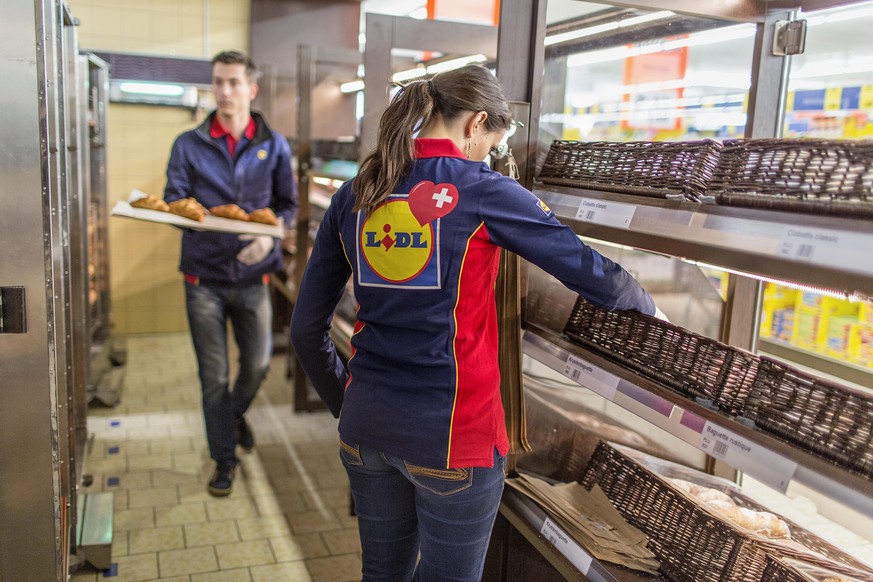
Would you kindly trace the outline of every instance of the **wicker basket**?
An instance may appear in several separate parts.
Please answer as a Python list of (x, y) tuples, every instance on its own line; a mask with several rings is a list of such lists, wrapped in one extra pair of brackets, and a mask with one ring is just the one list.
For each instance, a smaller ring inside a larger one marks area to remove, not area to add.
[[(598, 484), (626, 520), (649, 536), (649, 546), (661, 562), (661, 572), (670, 579), (681, 582), (750, 582), (760, 580), (767, 566), (768, 556), (800, 558), (828, 567), (834, 571), (850, 573), (861, 580), (873, 580), (873, 575), (865, 565), (815, 535), (788, 521), (793, 539), (807, 548), (802, 551), (789, 547), (783, 548), (779, 544), (740, 528), (713, 513), (678, 489), (669, 481), (608, 444), (602, 443), (595, 452), (580, 483), (588, 489)], [(731, 492), (738, 504), (758, 511), (765, 510), (749, 499)]]
[(665, 198), (671, 196), (680, 196), (688, 200), (696, 201), (706, 188), (716, 167), (721, 144), (711, 140), (680, 142), (586, 142), (555, 140), (551, 146), (539, 176), (540, 180), (545, 183)]
[(799, 571), (780, 560), (773, 558), (768, 558), (767, 563), (761, 578), (761, 582), (813, 582), (814, 580), (804, 575)]
[(752, 354), (638, 312), (610, 312), (599, 309), (579, 297), (563, 332), (573, 341), (579, 343), (651, 379), (666, 385), (686, 397), (706, 399), (730, 415), (741, 414), (757, 370), (758, 358)]
[(756, 140), (725, 140), (710, 187), (720, 204), (763, 208), (860, 218), (873, 218), (873, 142), (854, 141), (760, 139)]
[(770, 557), (760, 582), (819, 582), (830, 579), (836, 579), (848, 582), (860, 582), (859, 578), (854, 577), (825, 568), (789, 559), (779, 559)]
[(805, 373), (767, 357), (761, 357), (758, 373), (749, 396), (744, 414), (761, 429), (867, 478), (873, 478), (873, 396)]

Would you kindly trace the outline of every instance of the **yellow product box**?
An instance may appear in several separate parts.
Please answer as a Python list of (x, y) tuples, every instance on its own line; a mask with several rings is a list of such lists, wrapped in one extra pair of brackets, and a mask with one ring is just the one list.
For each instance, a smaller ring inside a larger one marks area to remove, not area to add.
[(795, 310), (791, 341), (795, 345), (802, 348), (813, 350), (817, 350), (817, 340), (819, 335), (821, 316), (817, 311), (806, 309)]
[(823, 300), (828, 298), (820, 294), (808, 291), (801, 291), (797, 293), (796, 300), (796, 306), (799, 308), (807, 308), (818, 309), (821, 307)]
[(771, 337), (782, 341), (791, 342), (794, 327), (795, 311), (792, 307), (772, 311), (772, 320), (770, 330)]
[(829, 320), (827, 328), (826, 351), (827, 355), (843, 360), (855, 359), (858, 352), (859, 344), (859, 325), (856, 318), (851, 316), (847, 317), (834, 317)]
[[(798, 291), (772, 283), (767, 283), (764, 288), (761, 316), (760, 335), (764, 337), (775, 337), (790, 342), (794, 307), (797, 300)], [(785, 321), (788, 321), (786, 337), (785, 330)], [(780, 317), (776, 316), (781, 313)]]
[(866, 324), (873, 325), (873, 302), (867, 301), (863, 301), (858, 303), (859, 308), (859, 312), (858, 317), (860, 323), (864, 323)]
[(858, 343), (857, 352), (855, 358), (856, 362), (861, 365), (873, 368), (873, 324), (863, 323), (858, 324)]
[(794, 326), (792, 334), (792, 342), (799, 347), (825, 353), (828, 348), (828, 331), (829, 321), (835, 317), (852, 317), (856, 322), (859, 310), (859, 304), (842, 299), (819, 295), (807, 292), (800, 292), (797, 297)]
[(797, 300), (798, 290), (786, 287), (773, 283), (766, 283), (764, 288), (763, 301), (764, 305), (769, 305), (775, 308), (781, 307), (794, 306)]
[(773, 321), (773, 310), (764, 303), (762, 307), (759, 330), (759, 335), (762, 337), (770, 337)]

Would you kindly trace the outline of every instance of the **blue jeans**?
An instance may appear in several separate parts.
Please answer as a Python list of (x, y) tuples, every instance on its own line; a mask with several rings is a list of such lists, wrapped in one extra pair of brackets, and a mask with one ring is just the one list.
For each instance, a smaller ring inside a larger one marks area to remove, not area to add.
[[(196, 285), (185, 281), (187, 316), (198, 363), (207, 438), (211, 458), (222, 468), (233, 468), (238, 462), (234, 451), (237, 441), (235, 423), (247, 410), (268, 370), (272, 346), (271, 324), (272, 310), (268, 285), (260, 284), (242, 287), (221, 287), (209, 285)], [(230, 391), (227, 337), (227, 319), (231, 321), (234, 336), (239, 352), (239, 371)]]
[(494, 468), (436, 469), (417, 466), (369, 447), (349, 444), (341, 441), (340, 456), (348, 474), (358, 522), (363, 556), (362, 581), (421, 582), (480, 581), (485, 557), (504, 485), (505, 458), (495, 451)]

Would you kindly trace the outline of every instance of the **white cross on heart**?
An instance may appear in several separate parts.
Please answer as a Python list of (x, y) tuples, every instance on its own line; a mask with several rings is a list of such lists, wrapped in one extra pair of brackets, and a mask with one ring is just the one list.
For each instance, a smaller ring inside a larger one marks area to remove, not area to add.
[(436, 208), (442, 208), (444, 203), (450, 203), (453, 201), (453, 197), (448, 195), (449, 190), (444, 186), (441, 191), (433, 194), (432, 199), (436, 201)]

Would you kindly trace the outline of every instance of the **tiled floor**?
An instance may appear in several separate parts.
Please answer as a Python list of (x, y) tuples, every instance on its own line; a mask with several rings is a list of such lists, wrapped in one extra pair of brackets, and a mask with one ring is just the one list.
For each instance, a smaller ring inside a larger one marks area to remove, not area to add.
[(93, 484), (82, 492), (113, 492), (115, 505), (112, 555), (113, 571), (101, 572), (86, 564), (71, 577), (74, 582), (121, 581), (224, 582), (331, 581), (360, 580), (360, 548), (355, 517), (350, 516), (348, 482), (339, 460), (335, 420), (327, 412), (293, 413), (290, 383), (285, 378), (285, 356), (274, 356), (271, 371), (247, 416), (256, 438), (256, 448), (248, 455), (239, 448), (241, 463), (231, 496), (218, 499), (207, 494), (206, 483), (213, 467), (207, 451), (195, 359), (188, 334), (130, 336), (122, 401), (116, 408), (89, 408), (88, 431), (90, 436), (83, 471), (93, 476)]

